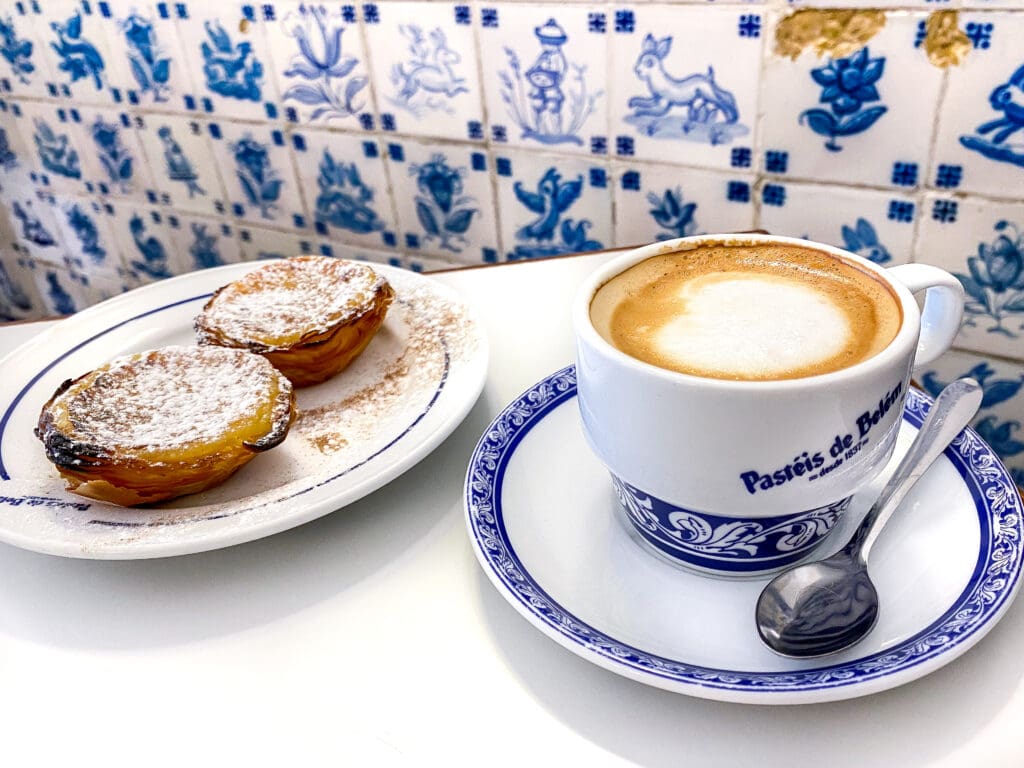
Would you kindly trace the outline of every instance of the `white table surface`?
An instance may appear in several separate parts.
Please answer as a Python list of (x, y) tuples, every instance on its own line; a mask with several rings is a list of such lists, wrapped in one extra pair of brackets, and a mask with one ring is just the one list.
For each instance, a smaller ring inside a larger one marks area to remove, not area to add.
[[(793, 707), (722, 704), (663, 692), (603, 671), (563, 649), (531, 627), (493, 589), (474, 559), (463, 520), (462, 481), (468, 459), (480, 432), (504, 405), (534, 381), (573, 360), (568, 308), (575, 286), (607, 256), (599, 255), (437, 275), (476, 304), (489, 330), (491, 349), (490, 377), (476, 408), (446, 442), (408, 474), (354, 505), (300, 528), (230, 549), (165, 560), (110, 562), (59, 559), (0, 545), (0, 765), (353, 765), (535, 766), (566, 765), (895, 767), (1024, 765), (1024, 606), (1017, 604), (979, 645), (940, 671), (896, 690), (847, 702)], [(0, 356), (49, 325), (38, 323), (0, 327)]]

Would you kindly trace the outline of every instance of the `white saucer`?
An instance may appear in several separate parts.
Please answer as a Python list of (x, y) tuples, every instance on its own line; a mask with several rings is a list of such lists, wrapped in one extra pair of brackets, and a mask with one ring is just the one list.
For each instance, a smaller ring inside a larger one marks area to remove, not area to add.
[(0, 362), (0, 535), (0, 541), (42, 553), (96, 559), (136, 559), (193, 553), (253, 540), (302, 524), (352, 503), (402, 474), (431, 452), (465, 417), (480, 393), (487, 374), (487, 339), (481, 324), (453, 291), (429, 278), (385, 265), (372, 265), (391, 282), (396, 294), (384, 323), (365, 350), (345, 371), (322, 384), (295, 391), (299, 416), (283, 444), (255, 458), (221, 486), (144, 509), (127, 509), (70, 495), (33, 433), (41, 408), (62, 381), (79, 376), (116, 356), (173, 344), (194, 345), (193, 320), (214, 290), (261, 266), (256, 261), (210, 269), (157, 282), (82, 311), (38, 335)]
[[(881, 598), (880, 621), (872, 633), (856, 647), (826, 659), (798, 661), (779, 658), (759, 642), (754, 626), (754, 604), (767, 578), (739, 581), (700, 576), (656, 558), (632, 539), (605, 470), (587, 448), (579, 424), (574, 370), (571, 366), (547, 377), (507, 407), (484, 433), (471, 460), (466, 482), (467, 521), (477, 557), (497, 590), (536, 627), (568, 649), (602, 667), (647, 684), (697, 697), (760, 704), (810, 703), (856, 697), (899, 686), (943, 666), (977, 643), (1003, 615), (1019, 588), (1023, 526), (1020, 496), (1004, 467), (976, 433), (966, 429), (913, 490), (874, 547), (870, 569)], [(892, 469), (893, 465), (853, 499), (848, 515), (817, 553), (823, 557), (837, 549), (865, 512)], [(893, 463), (904, 453), (932, 401), (917, 390), (910, 391)]]

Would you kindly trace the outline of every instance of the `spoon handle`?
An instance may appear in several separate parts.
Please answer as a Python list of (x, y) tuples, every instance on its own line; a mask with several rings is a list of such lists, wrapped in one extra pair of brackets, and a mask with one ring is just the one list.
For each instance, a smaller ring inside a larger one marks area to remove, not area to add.
[(846, 553), (866, 563), (870, 549), (889, 518), (915, 484), (949, 444), (968, 424), (979, 408), (983, 397), (983, 390), (975, 379), (963, 378), (953, 382), (943, 389), (933, 405), (905, 457), (844, 549)]

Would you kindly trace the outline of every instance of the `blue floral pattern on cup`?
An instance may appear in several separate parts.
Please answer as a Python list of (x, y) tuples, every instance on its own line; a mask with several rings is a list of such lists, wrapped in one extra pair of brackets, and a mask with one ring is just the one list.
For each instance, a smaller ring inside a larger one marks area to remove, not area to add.
[(284, 21), (286, 33), (296, 41), (298, 52), (292, 56), (284, 76), (304, 81), (290, 86), (283, 94), (284, 101), (294, 101), (314, 108), (310, 115), (310, 120), (343, 118), (351, 116), (363, 108), (365, 102), (356, 98), (369, 82), (365, 76), (352, 74), (359, 61), (354, 57), (345, 55), (343, 49), (343, 33), (347, 30), (339, 13), (331, 14), (325, 6), (300, 5), (298, 10), (288, 15)]
[(624, 482), (613, 475), (612, 480), (617, 496), (632, 525), (642, 538), (664, 555), (677, 562), (698, 568), (738, 574), (766, 571), (787, 566), (806, 556), (833, 529), (853, 497), (848, 497), (829, 505), (800, 513), (759, 519), (735, 518), (699, 513), (673, 506)]
[(838, 153), (843, 147), (836, 143), (836, 138), (854, 135), (866, 131), (883, 115), (888, 111), (887, 107), (880, 105), (863, 108), (865, 103), (881, 100), (876, 85), (884, 73), (885, 57), (871, 59), (867, 46), (851, 57), (831, 60), (826, 66), (811, 70), (811, 78), (822, 87), (820, 102), (828, 104), (831, 111), (819, 108), (808, 109), (800, 114), (800, 123), (805, 122), (815, 133), (827, 137), (825, 148)]
[[(968, 274), (956, 273), (966, 292), (965, 315), (965, 326), (976, 327), (980, 319), (987, 318), (996, 322), (987, 331), (1017, 338), (1024, 327), (1024, 235), (1018, 225), (1002, 219), (994, 227), (997, 236), (989, 243), (979, 243), (977, 254), (967, 258)], [(1007, 321), (1012, 321), (1012, 327), (1006, 327)]]

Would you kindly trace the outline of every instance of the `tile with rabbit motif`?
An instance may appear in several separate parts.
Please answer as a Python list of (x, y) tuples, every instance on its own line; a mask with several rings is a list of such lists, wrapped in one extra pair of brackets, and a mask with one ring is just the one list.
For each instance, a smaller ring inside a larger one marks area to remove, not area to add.
[(88, 135), (82, 124), (82, 115), (78, 107), (26, 100), (12, 105), (12, 112), (17, 115), (16, 124), (25, 150), (23, 168), (34, 174), (35, 178), (42, 186), (59, 192), (82, 193), (87, 191), (88, 173), (83, 160), (91, 150)]
[(82, 131), (86, 136), (83, 151), (83, 176), (87, 190), (106, 196), (125, 197), (142, 201), (146, 199), (146, 191), (154, 189), (154, 180), (136, 128), (143, 122), (143, 118), (118, 109), (84, 106), (79, 109)]
[(515, 260), (553, 256), (604, 249), (613, 243), (611, 177), (607, 164), (586, 159), (510, 151), (496, 154), (495, 164), (498, 186), (498, 201), (501, 213), (502, 235), (506, 259)]
[(233, 222), (220, 218), (210, 218), (170, 213), (166, 217), (166, 223), (170, 233), (171, 240), (180, 258), (184, 260), (188, 272), (242, 261), (241, 249)]
[(218, 119), (281, 120), (265, 29), (277, 21), (274, 4), (251, 4), (232, 1), (211, 3), (190, 0), (185, 3), (167, 4), (176, 9), (176, 24), (194, 90), (194, 98), (186, 105)]
[(386, 2), (377, 4), (373, 23), (367, 20), (367, 6), (364, 7), (365, 32), (370, 53), (380, 129), (422, 136), (480, 141), (484, 139), (484, 121), (473, 29), (474, 8), (463, 2)]
[(498, 261), (499, 248), (494, 202), (490, 174), (490, 160), (482, 148), (409, 141), (387, 143), (387, 163), (400, 234), (398, 246), (406, 251), (455, 260), (464, 264)]
[(758, 226), (773, 234), (803, 238), (839, 247), (884, 266), (910, 262), (913, 251), (915, 226), (920, 214), (919, 199), (900, 193), (792, 182), (782, 183), (774, 180), (764, 183), (759, 191), (761, 202)]
[(608, 155), (608, 36), (613, 28), (607, 5), (488, 3), (479, 7), (478, 37), (480, 46), (482, 83), (492, 146), (503, 144), (579, 154)]
[(195, 108), (193, 86), (186, 62), (185, 50), (175, 24), (175, 16), (184, 13), (184, 7), (174, 3), (141, 3), (136, 0), (105, 0), (100, 5), (110, 53), (108, 68), (114, 98), (119, 104), (144, 107), (152, 110), (181, 112)]
[(959, 25), (970, 45), (962, 63), (949, 68), (947, 89), (942, 107), (938, 114), (939, 127), (934, 154), (935, 158), (929, 185), (938, 189), (1017, 197), (1024, 197), (1024, 49), (1020, 46), (1024, 36), (1024, 13), (964, 13), (959, 15)]
[(979, 434), (996, 452), (1007, 466), (1017, 484), (1024, 487), (1024, 435), (1021, 431), (1024, 411), (1024, 366), (1017, 362), (989, 358), (958, 350), (951, 350), (916, 374), (915, 379), (924, 390), (935, 398), (945, 385), (958, 378), (971, 377), (980, 383), (984, 393), (980, 409), (971, 424)]
[(105, 29), (105, 21), (100, 12), (100, 4), (95, 5), (87, 0), (47, 0), (45, 4), (40, 4), (44, 14), (36, 26), (52, 80), (47, 83), (47, 96), (69, 98), (75, 105), (90, 104), (109, 104), (115, 101), (111, 80), (110, 56)]
[(372, 130), (375, 126), (368, 69), (358, 21), (356, 4), (329, 5), (277, 2), (275, 20), (267, 23), (265, 30), (272, 61), (273, 74), (281, 100), (282, 117), (288, 122), (354, 129)]
[(609, 87), (611, 122), (610, 149), (616, 156), (723, 169), (751, 167), (763, 41), (763, 13), (757, 9), (733, 7), (708, 9), (689, 6), (637, 5), (615, 9)]
[(397, 244), (397, 230), (389, 193), (389, 186), (380, 142), (372, 137), (312, 130), (296, 130), (291, 135), (292, 149), (295, 154), (297, 171), (312, 225), (318, 237), (327, 237), (351, 243), (380, 248), (394, 248)]
[(926, 196), (916, 247), (915, 261), (930, 263), (954, 273), (960, 280), (966, 292), (964, 321), (955, 345), (959, 348), (1024, 359), (1024, 202), (1002, 203), (971, 197), (952, 197), (931, 193)]
[(64, 250), (69, 260), (67, 264), (90, 276), (101, 276), (120, 279), (124, 272), (119, 246), (111, 226), (114, 214), (112, 204), (90, 197), (78, 197), (67, 195), (53, 195), (47, 199), (65, 246)]
[(35, 98), (45, 98), (49, 96), (48, 85), (54, 78), (49, 66), (49, 58), (43, 49), (44, 43), (39, 31), (49, 29), (40, 5), (32, 2), (18, 2), (6, 6), (0, 12), (0, 93), (5, 95), (24, 96)]
[(935, 115), (945, 70), (932, 64), (922, 46), (926, 13), (885, 13), (884, 22), (866, 44), (852, 51), (857, 41), (833, 54), (818, 54), (812, 45), (801, 50), (784, 46), (774, 34), (763, 74), (761, 142), (763, 169), (767, 174), (807, 179), (912, 189), (925, 183), (933, 121), (921, 117)]
[(615, 228), (614, 246), (637, 245), (689, 235), (750, 230), (754, 224), (754, 194), (755, 178), (754, 174), (728, 173), (650, 164), (616, 164), (614, 171)]
[(140, 284), (145, 284), (186, 272), (191, 270), (187, 256), (179, 251), (173, 238), (166, 211), (155, 208), (137, 205), (127, 201), (112, 201), (113, 216), (109, 221), (116, 240), (120, 245), (124, 264), (130, 278)]
[(229, 213), (237, 218), (293, 229), (304, 229), (308, 224), (303, 211), (288, 144), (283, 130), (271, 124), (245, 124), (213, 121), (207, 125), (213, 149), (230, 207)]
[(227, 214), (228, 207), (218, 172), (206, 121), (194, 116), (150, 114), (136, 117), (139, 138), (145, 152), (155, 185), (145, 191), (147, 202), (173, 207), (178, 210), (215, 215)]
[(288, 232), (241, 225), (237, 232), (243, 261), (285, 258), (301, 255), (319, 253), (321, 243), (309, 232), (304, 233)]

